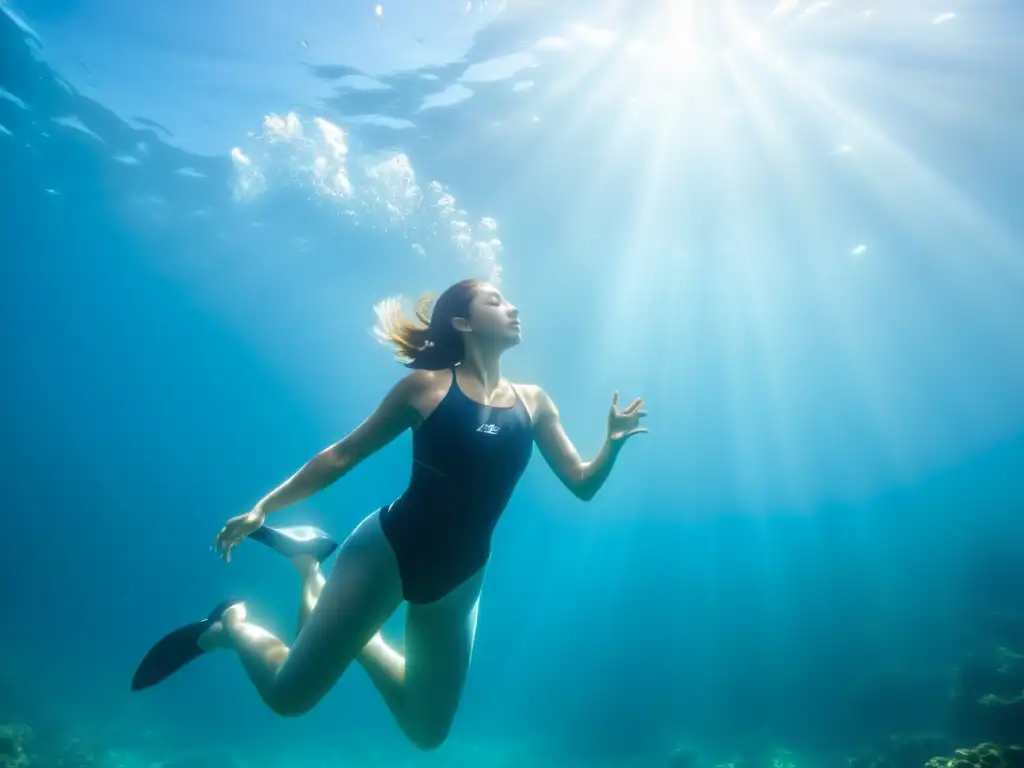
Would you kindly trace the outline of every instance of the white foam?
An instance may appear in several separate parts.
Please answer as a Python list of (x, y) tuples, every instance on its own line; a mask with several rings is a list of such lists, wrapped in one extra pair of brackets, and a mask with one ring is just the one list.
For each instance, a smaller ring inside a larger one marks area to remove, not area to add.
[(570, 30), (571, 34), (576, 38), (588, 44), (599, 47), (606, 47), (611, 45), (618, 39), (618, 35), (612, 30), (596, 27), (583, 23), (571, 25)]
[(386, 84), (374, 78), (360, 74), (351, 74), (340, 78), (335, 81), (335, 85), (340, 88), (348, 88), (355, 91), (367, 91), (394, 90), (392, 86)]
[(385, 115), (361, 115), (347, 116), (344, 122), (354, 125), (367, 125), (395, 130), (407, 130), (415, 127), (414, 123), (408, 120), (390, 117)]
[(13, 103), (24, 110), (28, 110), (29, 108), (27, 104), (21, 99), (15, 95), (3, 88), (0, 88), (0, 97)]
[[(262, 132), (254, 137), (251, 146), (233, 148), (231, 157), (235, 172), (234, 187), (236, 198), (241, 203), (252, 201), (270, 189), (295, 185), (313, 191), (321, 199), (335, 201), (341, 212), (381, 230), (398, 232), (414, 242), (413, 251), (420, 257), (448, 249), (456, 254), (480, 276), (497, 282), (500, 278), (502, 246), (498, 222), (487, 215), (474, 221), (457, 202), (451, 191), (437, 180), (421, 186), (411, 159), (405, 153), (395, 152), (353, 157), (344, 128), (318, 116), (303, 120), (295, 112), (283, 116), (271, 114), (265, 118)], [(433, 242), (440, 239), (440, 248)]]
[(542, 38), (535, 43), (534, 48), (539, 51), (552, 52), (567, 50), (570, 46), (568, 41), (564, 37), (550, 36)]
[(459, 78), (460, 83), (481, 83), (501, 81), (510, 78), (522, 70), (536, 66), (536, 61), (531, 54), (523, 52), (518, 52), (470, 65)]
[(266, 183), (262, 171), (253, 165), (249, 157), (236, 147), (231, 150), (231, 157), (235, 171), (235, 177), (234, 192), (236, 199), (249, 200), (256, 198), (266, 190)]
[(774, 17), (786, 16), (791, 14), (799, 8), (799, 0), (780, 0), (773, 8), (770, 15)]
[(66, 116), (53, 118), (53, 122), (57, 124), (77, 131), (92, 138), (102, 142), (102, 138), (90, 129), (75, 115), (70, 115)]
[(831, 0), (820, 0), (817, 2), (813, 3), (801, 14), (801, 18), (810, 18), (831, 5)]
[(5, 0), (0, 0), (0, 11), (9, 17), (15, 25), (37, 42), (41, 42), (40, 36), (28, 24), (24, 19), (13, 10)]
[(473, 91), (459, 83), (455, 83), (441, 91), (429, 95), (425, 97), (418, 110), (419, 111), (443, 107), (453, 106), (467, 100), (473, 96)]

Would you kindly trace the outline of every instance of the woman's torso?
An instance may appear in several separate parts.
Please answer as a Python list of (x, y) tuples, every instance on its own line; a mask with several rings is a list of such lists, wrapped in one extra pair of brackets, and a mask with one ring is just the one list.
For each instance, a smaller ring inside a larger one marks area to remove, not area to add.
[(490, 406), (473, 397), (472, 384), (466, 393), (455, 370), (432, 375), (438, 386), (428, 386), (414, 404), (423, 419), (413, 433), (413, 465), (408, 489), (381, 513), (382, 528), (391, 543), (403, 572), (407, 598), (419, 603), (438, 599), (482, 567), (489, 557), (492, 534), (532, 454), (533, 436), (530, 405), (517, 388), (509, 384)]

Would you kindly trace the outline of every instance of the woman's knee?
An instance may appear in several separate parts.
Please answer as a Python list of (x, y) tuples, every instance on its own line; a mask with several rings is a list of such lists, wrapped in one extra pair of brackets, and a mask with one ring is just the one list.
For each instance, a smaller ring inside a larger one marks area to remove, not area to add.
[(323, 696), (319, 691), (286, 683), (284, 684), (277, 684), (263, 697), (265, 702), (274, 713), (283, 717), (296, 717), (306, 714), (314, 708)]
[(300, 698), (279, 698), (281, 699), (269, 700), (266, 702), (274, 713), (282, 717), (299, 717), (311, 711), (317, 702), (309, 700), (304, 700)]
[(439, 716), (435, 713), (434, 717), (423, 718), (407, 731), (410, 737), (417, 748), (426, 752), (437, 749), (447, 738), (452, 731), (452, 724), (455, 718)]
[(451, 721), (442, 723), (440, 722), (425, 724), (415, 729), (415, 731), (409, 734), (412, 742), (419, 749), (425, 751), (430, 751), (438, 749), (447, 739), (451, 729)]

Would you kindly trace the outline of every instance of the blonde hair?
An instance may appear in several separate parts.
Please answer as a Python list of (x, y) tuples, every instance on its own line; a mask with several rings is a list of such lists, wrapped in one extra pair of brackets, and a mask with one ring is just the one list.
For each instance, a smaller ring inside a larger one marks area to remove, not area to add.
[(424, 294), (416, 303), (414, 309), (415, 319), (409, 317), (405, 310), (405, 298), (399, 295), (384, 298), (373, 306), (378, 320), (372, 330), (374, 337), (383, 344), (392, 348), (394, 356), (403, 363), (412, 362), (416, 357), (429, 343), (427, 336), (430, 326), (430, 312), (434, 300), (432, 294)]
[(425, 294), (415, 303), (413, 319), (406, 314), (403, 296), (389, 296), (374, 305), (377, 321), (371, 332), (377, 340), (391, 348), (396, 359), (411, 368), (438, 370), (451, 367), (461, 362), (464, 352), (462, 335), (454, 328), (452, 321), (457, 317), (467, 318), (478, 280), (464, 280), (451, 286), (435, 299), (433, 294)]

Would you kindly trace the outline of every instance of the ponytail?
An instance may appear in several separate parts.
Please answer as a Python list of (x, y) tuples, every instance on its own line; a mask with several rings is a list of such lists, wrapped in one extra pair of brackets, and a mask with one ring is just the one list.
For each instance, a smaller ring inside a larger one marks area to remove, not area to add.
[(415, 305), (415, 319), (409, 318), (404, 311), (402, 297), (394, 296), (383, 299), (374, 306), (377, 321), (372, 334), (382, 343), (392, 348), (395, 357), (407, 367), (415, 369), (438, 370), (450, 368), (462, 361), (464, 350), (462, 334), (453, 327), (453, 320), (458, 317), (468, 318), (470, 305), (478, 280), (465, 280), (450, 287), (434, 301), (431, 294), (423, 295)]

